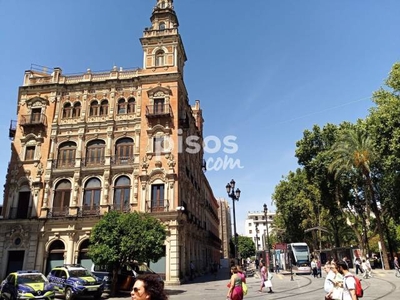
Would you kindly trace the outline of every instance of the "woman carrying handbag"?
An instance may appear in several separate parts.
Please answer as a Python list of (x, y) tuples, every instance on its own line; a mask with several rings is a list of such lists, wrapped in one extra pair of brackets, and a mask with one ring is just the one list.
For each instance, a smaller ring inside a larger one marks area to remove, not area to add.
[(263, 287), (269, 288), (269, 292), (267, 293), (273, 293), (272, 288), (272, 281), (271, 283), (272, 275), (271, 277), (270, 273), (264, 265), (263, 263), (260, 263), (260, 273), (261, 283), (259, 291), (261, 294)]

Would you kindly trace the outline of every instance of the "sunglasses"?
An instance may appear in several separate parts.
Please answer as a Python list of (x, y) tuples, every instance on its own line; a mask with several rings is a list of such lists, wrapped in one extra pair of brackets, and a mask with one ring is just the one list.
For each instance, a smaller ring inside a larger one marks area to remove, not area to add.
[(134, 287), (133, 290), (134, 293), (138, 293), (139, 291), (140, 290), (136, 287)]

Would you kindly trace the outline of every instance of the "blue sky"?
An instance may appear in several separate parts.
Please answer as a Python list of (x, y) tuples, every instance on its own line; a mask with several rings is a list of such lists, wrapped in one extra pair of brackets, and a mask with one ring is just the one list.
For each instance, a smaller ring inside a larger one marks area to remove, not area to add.
[[(179, 28), (188, 58), (185, 70), (185, 80), (191, 104), (199, 98), (203, 111), (205, 136), (216, 136), (220, 139), (230, 135), (235, 135), (238, 152), (226, 156), (241, 163), (242, 168), (213, 169), (211, 162), (206, 173), (216, 197), (226, 197), (225, 184), (234, 178), (242, 192), (241, 200), (236, 204), (237, 230), (242, 234), (247, 211), (261, 211), (264, 202), (271, 206), (271, 196), (277, 183), (291, 170), (297, 169), (297, 162), (294, 155), (296, 141), (300, 139), (304, 130), (312, 128), (313, 124), (339, 123), (346, 120), (354, 122), (358, 118), (364, 118), (373, 104), (370, 99), (372, 93), (383, 85), (392, 65), (400, 59), (400, 39), (398, 21), (400, 1), (394, 0), (273, 0), (175, 0), (174, 4), (180, 23)], [(84, 72), (88, 68), (95, 70), (110, 70), (113, 65), (128, 67), (142, 67), (142, 50), (139, 40), (145, 27), (150, 25), (149, 17), (156, 0), (83, 0), (79, 1), (29, 0), (0, 0), (0, 52), (2, 108), (0, 112), (0, 143), (4, 145), (0, 150), (0, 182), (4, 183), (10, 152), (8, 135), (9, 121), (16, 118), (17, 87), (22, 84), (24, 71), (30, 68), (32, 63), (51, 67), (61, 67), (64, 73)], [(205, 155), (208, 161), (226, 157), (223, 150)]]

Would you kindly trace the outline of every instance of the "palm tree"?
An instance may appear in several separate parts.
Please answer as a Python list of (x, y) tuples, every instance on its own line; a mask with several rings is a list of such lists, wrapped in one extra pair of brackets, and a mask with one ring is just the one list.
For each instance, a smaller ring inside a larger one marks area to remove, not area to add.
[[(365, 198), (365, 207), (366, 217), (369, 218), (369, 210), (371, 209), (375, 215), (377, 227), (385, 263), (385, 268), (389, 268), (384, 235), (384, 230), (381, 218), (381, 212), (376, 197), (373, 182), (371, 176), (371, 172), (370, 167), (374, 160), (374, 154), (372, 142), (366, 133), (357, 128), (353, 128), (346, 131), (341, 137), (333, 146), (330, 154), (331, 154), (333, 160), (329, 167), (329, 171), (334, 173), (337, 180), (341, 175), (348, 176), (355, 176), (362, 180), (364, 186)], [(357, 197), (357, 203), (359, 200)]]

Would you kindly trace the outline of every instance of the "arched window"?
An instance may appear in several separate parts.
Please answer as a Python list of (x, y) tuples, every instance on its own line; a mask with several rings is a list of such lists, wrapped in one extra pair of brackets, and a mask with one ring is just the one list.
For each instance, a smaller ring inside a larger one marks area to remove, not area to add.
[(166, 9), (166, 5), (165, 1), (162, 1), (160, 5), (160, 8), (164, 9), (165, 7)]
[(159, 30), (165, 30), (166, 26), (165, 22), (160, 22), (159, 25)]
[(114, 194), (114, 203), (113, 205), (115, 210), (120, 210), (124, 211), (129, 209), (130, 195), (131, 182), (129, 178), (126, 176), (122, 176), (117, 179), (115, 183)]
[(119, 139), (116, 143), (115, 156), (115, 160), (116, 164), (121, 165), (125, 165), (129, 163), (129, 162), (133, 162), (133, 146), (134, 144), (132, 139), (130, 138), (121, 138), (123, 139)]
[(81, 104), (80, 102), (76, 102), (74, 105), (73, 110), (72, 117), (76, 118), (80, 117), (81, 109)]
[(79, 251), (77, 263), (89, 270), (90, 270), (93, 264), (92, 260), (89, 258), (88, 254), (88, 250), (90, 243), (88, 238), (81, 243), (79, 247)]
[(92, 141), (87, 144), (86, 155), (86, 165), (103, 165), (104, 163), (104, 156), (105, 142), (101, 140), (96, 140)]
[(65, 142), (60, 145), (58, 151), (57, 162), (56, 166), (59, 168), (60, 167), (74, 167), (75, 163), (76, 147), (77, 149), (76, 143), (72, 142)]
[(160, 50), (158, 50), (155, 55), (155, 65), (158, 66), (163, 66), (164, 64), (164, 51)]
[(135, 98), (130, 98), (128, 101), (128, 111), (127, 109), (128, 114), (131, 114), (135, 112)]
[(92, 101), (90, 105), (90, 114), (88, 115), (93, 116), (98, 116), (99, 114), (99, 105), (97, 101)]
[[(49, 253), (47, 259), (46, 271), (45, 274), (47, 274), (51, 271), (54, 266), (61, 265), (64, 263), (64, 257), (65, 247), (64, 243), (60, 240), (55, 240), (55, 241), (51, 243), (49, 249)], [(67, 273), (64, 271), (59, 271), (62, 272), (66, 275), (65, 273)]]
[(101, 187), (101, 183), (99, 179), (95, 178), (91, 178), (86, 182), (84, 192), (83, 207), (83, 211), (91, 211), (95, 210), (99, 207), (100, 203)]
[(124, 98), (122, 98), (118, 100), (118, 114), (126, 114), (127, 110), (127, 104)]
[(101, 102), (100, 111), (100, 115), (102, 116), (106, 116), (108, 113), (108, 100), (102, 100)]
[(57, 183), (55, 190), (53, 202), (53, 216), (56, 214), (63, 214), (65, 211), (67, 206), (68, 208), (69, 206), (71, 194), (71, 185), (70, 181), (64, 179)]
[(72, 116), (72, 107), (70, 103), (65, 103), (63, 107), (63, 115), (62, 113), (63, 118), (71, 118)]

